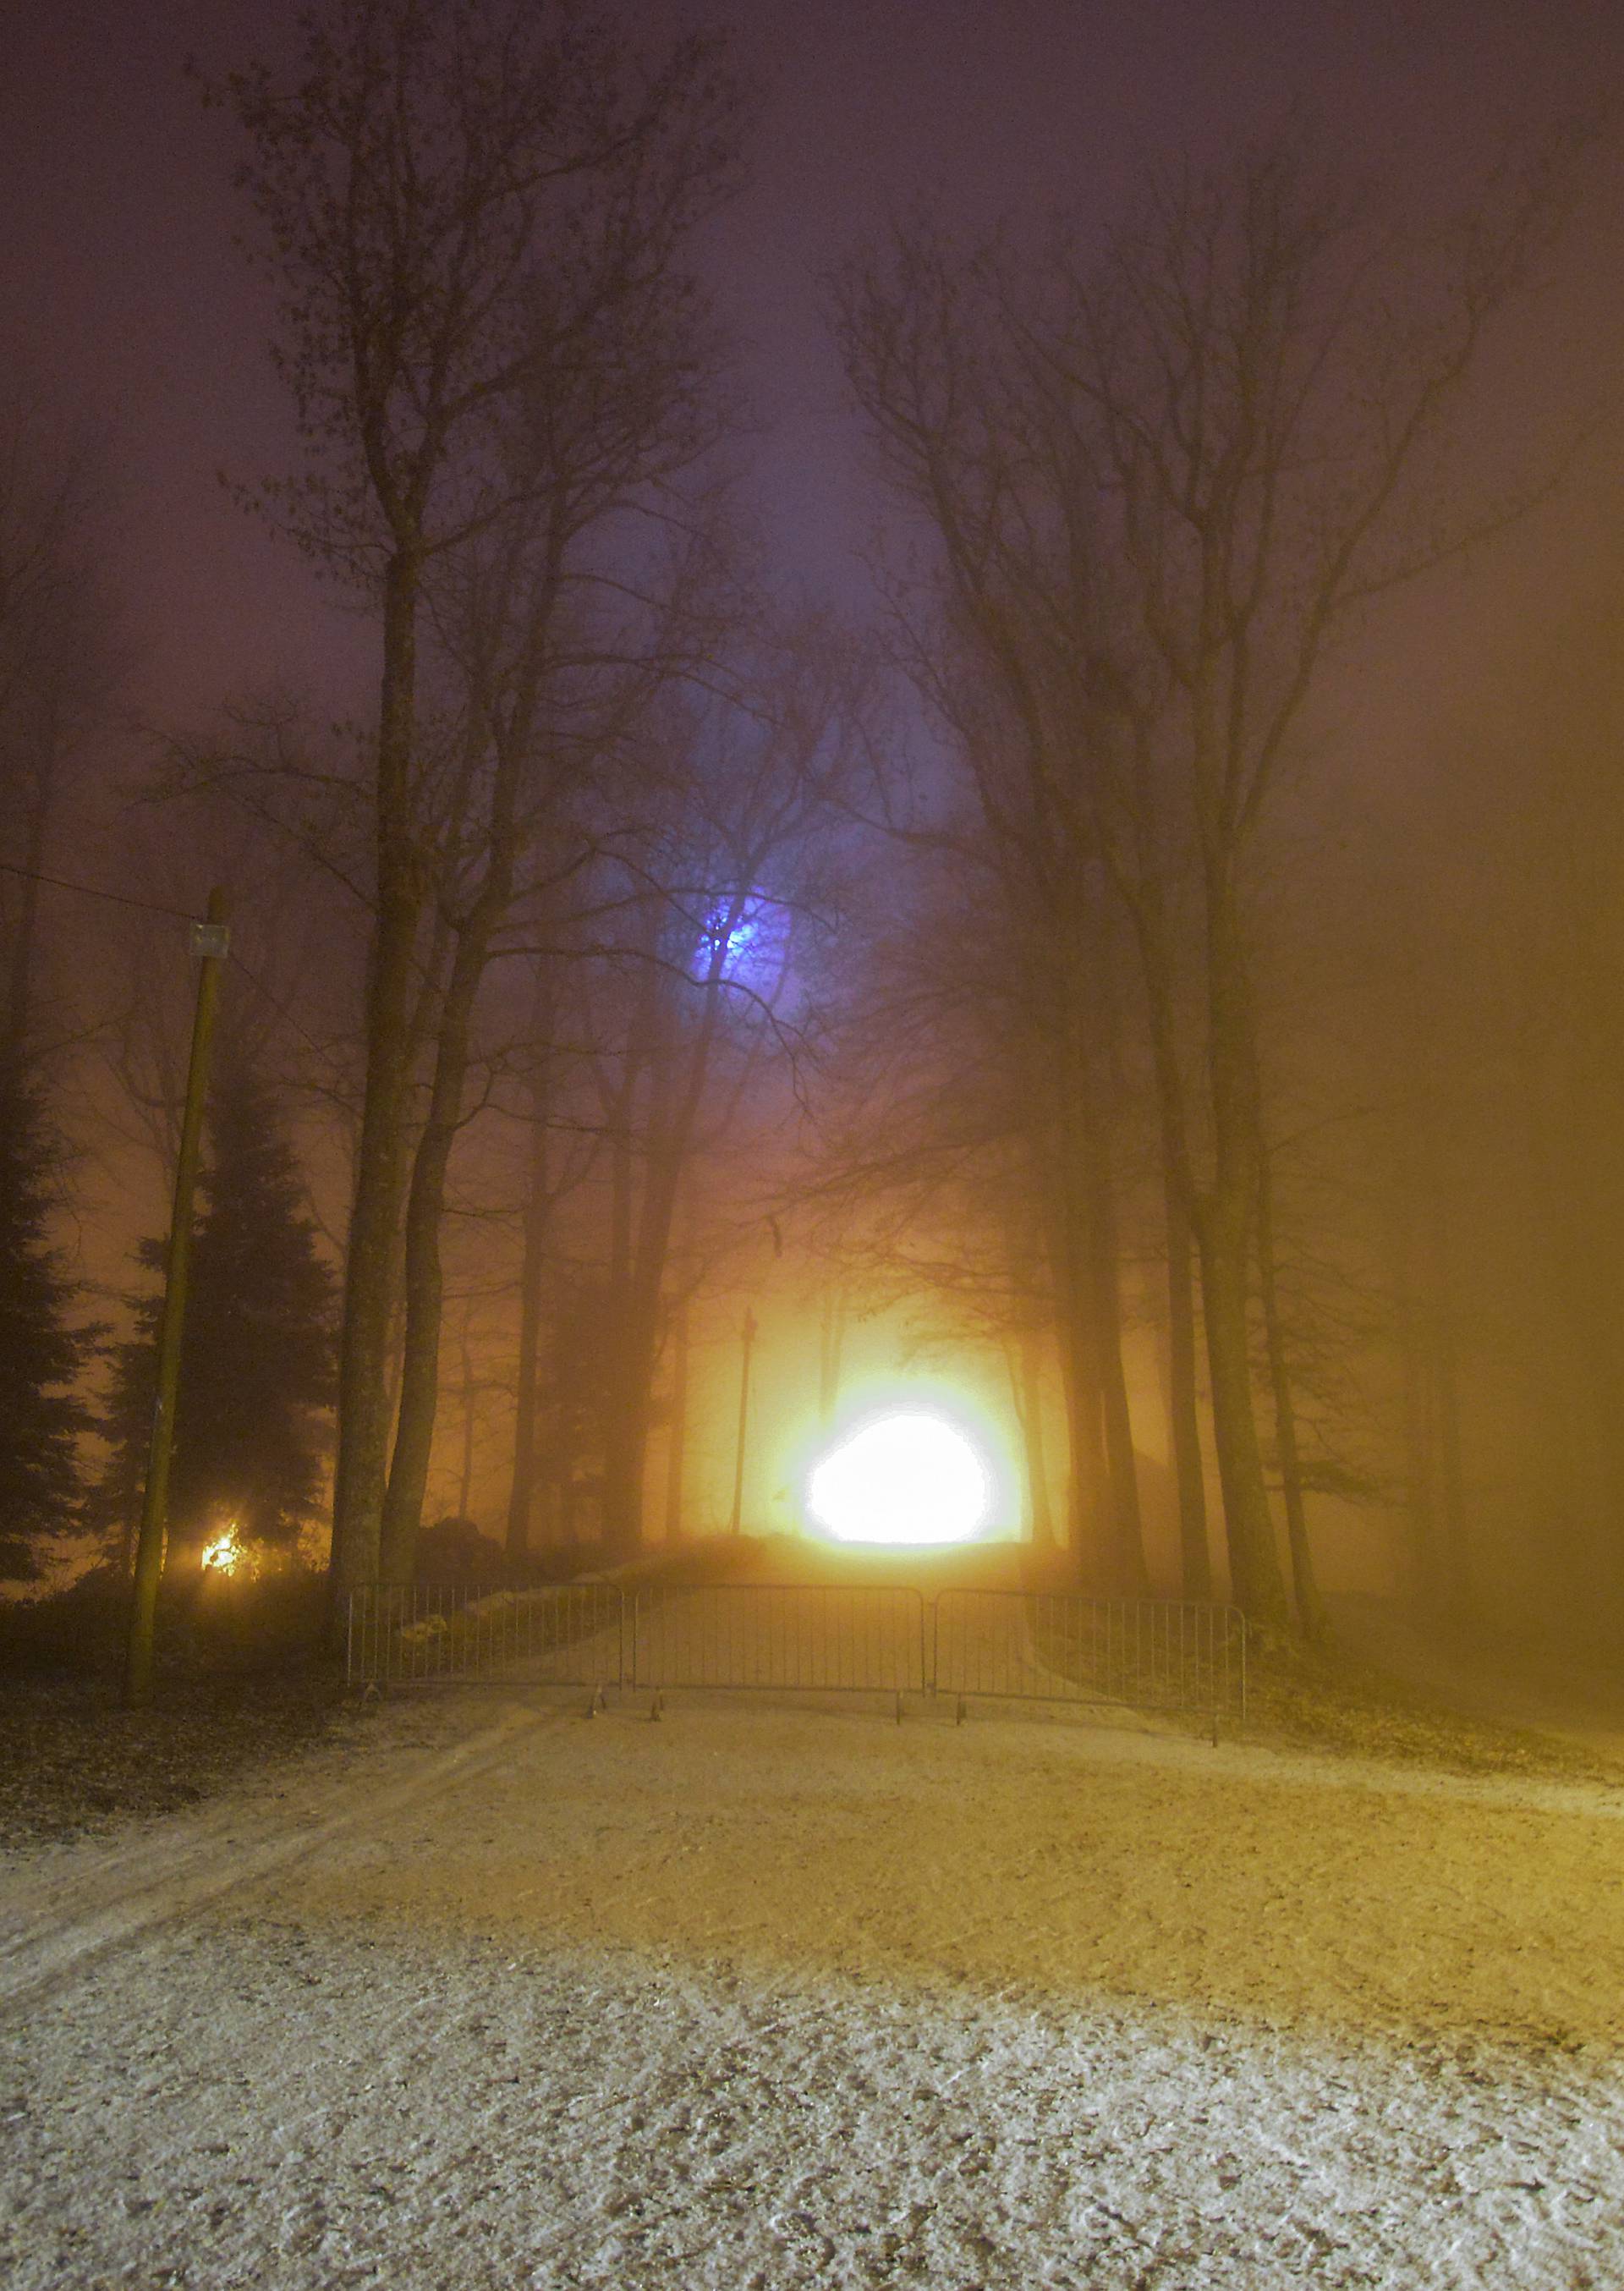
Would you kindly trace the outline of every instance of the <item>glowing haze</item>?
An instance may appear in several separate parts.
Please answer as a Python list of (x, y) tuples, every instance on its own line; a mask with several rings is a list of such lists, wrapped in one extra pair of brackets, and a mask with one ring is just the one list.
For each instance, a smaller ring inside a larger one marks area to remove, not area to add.
[(848, 1542), (921, 1545), (958, 1543), (975, 1539), (988, 1525), (993, 1484), (986, 1465), (968, 1436), (937, 1415), (921, 1412), (888, 1415), (857, 1431), (826, 1455), (811, 1472), (807, 1505), (812, 1520), (834, 1539)]

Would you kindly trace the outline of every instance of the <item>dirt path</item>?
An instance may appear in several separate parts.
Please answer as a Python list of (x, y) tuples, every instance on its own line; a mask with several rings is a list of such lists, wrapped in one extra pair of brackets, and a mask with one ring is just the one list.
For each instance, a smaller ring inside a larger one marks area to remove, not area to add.
[(61, 2286), (506, 2287), (1038, 2287), (1507, 2286), (1507, 2291), (1611, 2291), (1624, 2276), (1624, 1800), (1601, 1787), (1453, 1780), (1194, 1742), (1169, 1732), (994, 1721), (966, 1725), (673, 1700), (665, 1718), (472, 1700), (389, 1711), (264, 1792), (150, 1829), (115, 1850), (84, 1845), (18, 1860), (1, 1874), (0, 2276), (23, 2291)]

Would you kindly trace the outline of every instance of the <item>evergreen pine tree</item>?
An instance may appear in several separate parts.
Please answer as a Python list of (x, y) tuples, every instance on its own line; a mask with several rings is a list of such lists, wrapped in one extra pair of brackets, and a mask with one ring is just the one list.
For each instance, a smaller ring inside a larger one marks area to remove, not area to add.
[(0, 1055), (0, 1580), (34, 1581), (43, 1573), (48, 1542), (81, 1523), (78, 1435), (90, 1420), (74, 1388), (94, 1335), (68, 1325), (77, 1290), (46, 1234), (52, 1207), (52, 1181), (61, 1157), (32, 1087), (15, 1057)]
[[(242, 1066), (222, 1073), (207, 1111), (207, 1155), (192, 1254), (170, 1479), (169, 1527), (172, 1539), (201, 1543), (231, 1519), (247, 1544), (288, 1548), (317, 1507), (328, 1409), (334, 1388), (334, 1276), (318, 1251), (316, 1228), (302, 1206), (303, 1189), (297, 1163), (282, 1133), (274, 1096)], [(154, 1400), (158, 1297), (138, 1299), (136, 1333), (113, 1352), (114, 1377), (103, 1427), (115, 1451), (103, 1489), (103, 1509), (129, 1525), (139, 1511)], [(141, 1261), (161, 1270), (164, 1245), (155, 1240), (140, 1245)]]

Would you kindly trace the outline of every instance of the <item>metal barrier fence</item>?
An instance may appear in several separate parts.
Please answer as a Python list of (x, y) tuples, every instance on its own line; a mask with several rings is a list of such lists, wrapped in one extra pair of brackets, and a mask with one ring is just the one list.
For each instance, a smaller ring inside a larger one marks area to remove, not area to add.
[(346, 1672), (351, 1684), (455, 1683), (507, 1676), (543, 1684), (617, 1685), (624, 1676), (625, 1603), (617, 1586), (586, 1583), (519, 1589), (453, 1586), (367, 1587), (350, 1595)]
[(1116, 1704), (1140, 1709), (1244, 1716), (1246, 1692), (1245, 1621), (1238, 1609), (1195, 1603), (1103, 1600), (1073, 1593), (948, 1589), (933, 1602), (932, 1683), (937, 1692), (962, 1697)]
[(898, 1587), (809, 1585), (644, 1586), (633, 1599), (631, 1684), (636, 1687), (775, 1688), (842, 1692), (921, 1692), (927, 1686), (925, 1601), (918, 1590)]
[(347, 1673), (352, 1684), (461, 1683), (502, 1676), (540, 1684), (650, 1689), (690, 1688), (948, 1694), (958, 1698), (1098, 1704), (1243, 1719), (1246, 1701), (1246, 1628), (1239, 1610), (1190, 1603), (1102, 1600), (1067, 1592), (945, 1590), (928, 1602), (917, 1588), (871, 1585), (645, 1585), (631, 1594), (602, 1582), (521, 1589), (369, 1587), (350, 1596)]

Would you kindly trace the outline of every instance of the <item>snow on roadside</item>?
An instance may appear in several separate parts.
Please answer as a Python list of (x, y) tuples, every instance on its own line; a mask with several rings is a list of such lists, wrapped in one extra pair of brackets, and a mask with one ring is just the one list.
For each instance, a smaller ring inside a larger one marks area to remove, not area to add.
[(1431, 2042), (1400, 2050), (1194, 2022), (1171, 2012), (1099, 2005), (1024, 2010), (966, 1995), (929, 2000), (888, 1984), (764, 1983), (734, 1970), (656, 1965), (623, 1949), (573, 1949), (514, 1959), (479, 1941), (379, 1943), (247, 1919), (182, 1942), (116, 2000), (137, 2022), (122, 2040), (110, 1997), (92, 2022), (59, 2002), (33, 2033), (31, 2069), (5, 2097), (9, 2196), (0, 2251), (15, 2291), (80, 2284), (468, 2287), (868, 2285), (903, 2282), (1013, 2291), (1031, 2286), (1516, 2286), (1518, 2291), (1617, 2283), (1624, 2256), (1618, 2154), (1624, 2118), (1616, 2080), (1583, 2065)]
[(20, 2291), (62, 2286), (485, 2287), (939, 2286), (945, 2291), (1314, 2285), (1612, 2291), (1624, 2276), (1624, 2078), (1620, 2076), (1618, 1897), (1624, 1835), (1612, 1794), (1394, 1776), (1119, 1730), (890, 1724), (872, 1716), (674, 1706), (665, 1720), (548, 1715), (469, 1764), (383, 1800), (383, 1749), (351, 1752), (348, 1798), (375, 1809), (278, 1864), (268, 1833), (332, 1810), (347, 1781), (330, 1758), (309, 1802), (232, 1816), (261, 1853), (250, 1884), (189, 1904), (30, 2006), (0, 2038), (0, 2276)]

